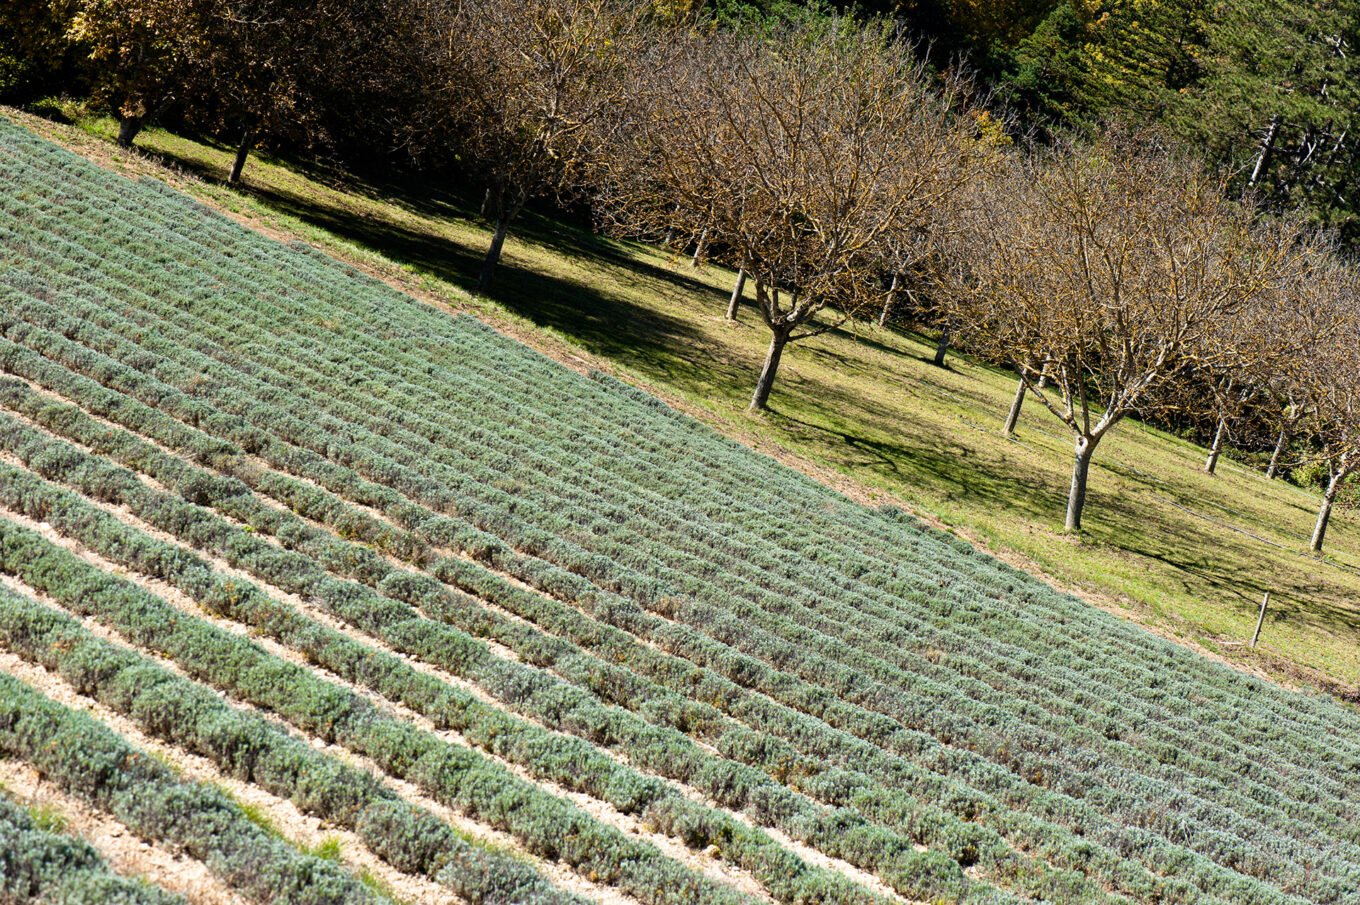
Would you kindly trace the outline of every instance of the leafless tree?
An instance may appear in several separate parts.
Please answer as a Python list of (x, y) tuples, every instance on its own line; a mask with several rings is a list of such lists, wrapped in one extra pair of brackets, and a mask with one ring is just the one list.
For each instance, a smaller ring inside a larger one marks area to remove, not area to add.
[(1292, 436), (1296, 429), (1303, 413), (1301, 408), (1293, 398), (1286, 396), (1278, 409), (1278, 416), (1275, 420), (1277, 429), (1275, 443), (1265, 473), (1266, 479), (1273, 479), (1278, 476)]
[(936, 249), (936, 238), (941, 230), (949, 227), (956, 220), (951, 216), (952, 209), (960, 197), (968, 193), (966, 187), (947, 200), (951, 203), (937, 205), (929, 219), (923, 218), (907, 227), (885, 236), (883, 261), (888, 280), (888, 287), (877, 320), (879, 326), (885, 326), (901, 296), (906, 296), (909, 304), (916, 301), (914, 290), (919, 286), (925, 262)]
[(1293, 391), (1299, 400), (1300, 426), (1307, 431), (1313, 452), (1313, 460), (1323, 467), (1325, 477), (1322, 498), (1310, 545), (1312, 552), (1321, 552), (1333, 508), (1347, 478), (1360, 467), (1360, 276), (1352, 266), (1339, 262), (1325, 279), (1315, 280), (1311, 289), (1325, 311), (1318, 339), (1304, 350), (1290, 374)]
[[(980, 206), (963, 243), (946, 257), (938, 279), (969, 339), (989, 357), (1012, 366), (1038, 401), (1073, 432), (1074, 458), (1065, 525), (1070, 532), (1080, 529), (1093, 453), (1108, 432), (1183, 368), (1208, 369), (1239, 354), (1237, 349), (1207, 341), (1225, 322), (1270, 286), (1292, 257), (1294, 244), (1286, 228), (1259, 229), (1248, 208), (1224, 202), (1223, 182), (1153, 134), (1110, 129), (1089, 145), (1064, 140), (1051, 150), (1020, 159), (991, 187), (991, 203)], [(1046, 372), (1050, 387), (1036, 386)]]
[(423, 6), (422, 21), (417, 31), (423, 50), (419, 58), (427, 93), (414, 120), (414, 143), (427, 154), (456, 156), (461, 165), (470, 167), (488, 184), (487, 206), (495, 228), (478, 280), (478, 292), (489, 289), (510, 225), (531, 198), (559, 193), (579, 185), (586, 144), (594, 120), (623, 103), (627, 83), (622, 74), (626, 63), (634, 57), (644, 6), (623, 0), (415, 0)]
[(1204, 467), (1206, 473), (1213, 474), (1229, 434), (1248, 414), (1270, 404), (1269, 400), (1283, 388), (1298, 384), (1297, 369), (1307, 362), (1307, 351), (1321, 339), (1335, 303), (1326, 287), (1334, 285), (1338, 272), (1335, 242), (1330, 235), (1304, 232), (1291, 222), (1267, 221), (1258, 225), (1258, 231), (1282, 230), (1276, 241), (1296, 243), (1287, 266), (1282, 266), (1246, 304), (1218, 319), (1200, 342), (1218, 354), (1193, 356), (1199, 366), (1175, 402), (1182, 414), (1207, 417), (1216, 427)]
[(739, 268), (730, 298), (728, 308), (726, 314), (726, 319), (730, 321), (736, 321), (741, 301), (743, 297), (747, 276), (745, 270)]
[(786, 344), (834, 329), (850, 317), (881, 309), (888, 238), (915, 226), (970, 178), (976, 157), (975, 123), (955, 106), (956, 94), (932, 83), (892, 28), (823, 20), (756, 35), (689, 29), (670, 31), (636, 73), (628, 105), (615, 123), (597, 175), (600, 208), (612, 226), (637, 236), (659, 235), (671, 229), (692, 241), (705, 236), (709, 257), (738, 269), (754, 284), (755, 304), (772, 337), (749, 407), (765, 408)]

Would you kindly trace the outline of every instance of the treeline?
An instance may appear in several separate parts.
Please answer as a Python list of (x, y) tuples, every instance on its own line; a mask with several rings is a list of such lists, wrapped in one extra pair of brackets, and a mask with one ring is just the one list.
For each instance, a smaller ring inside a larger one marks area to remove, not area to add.
[[(490, 290), (502, 246), (520, 211), (535, 200), (582, 205), (602, 228), (729, 265), (739, 273), (727, 316), (738, 317), (748, 283), (770, 340), (750, 407), (766, 407), (787, 345), (856, 322), (905, 320), (940, 331), (939, 364), (952, 342), (1018, 373), (1016, 395), (1003, 429), (1012, 432), (1029, 397), (1071, 430), (1074, 454), (1066, 527), (1080, 529), (1090, 465), (1103, 438), (1129, 414), (1213, 436), (1208, 472), (1228, 442), (1272, 452), (1269, 470), (1321, 484), (1323, 498), (1311, 546), (1318, 551), (1346, 476), (1360, 466), (1360, 283), (1338, 232), (1320, 227), (1318, 211), (1280, 187), (1330, 185), (1300, 141), (1345, 154), (1345, 126), (1299, 125), (1319, 110), (1342, 106), (1346, 37), (1333, 17), (1275, 19), (1283, 49), (1320, 54), (1289, 69), (1290, 108), (1252, 108), (1266, 125), (1249, 172), (1206, 140), (1187, 141), (1189, 121), (1208, 128), (1206, 80), (1230, 73), (1226, 11), (1195, 19), (1197, 43), (1148, 41), (1137, 64), (1090, 75), (1106, 92), (1024, 98), (1016, 67), (1058, 11), (1004, 17), (975, 35), (959, 24), (954, 37), (988, 49), (989, 89), (894, 20), (857, 18), (794, 6), (769, 11), (623, 0), (313, 0), (303, 3), (274, 0), (20, 0), (5, 9), (6, 72), (16, 91), (75, 90), (113, 113), (129, 146), (145, 123), (160, 117), (231, 141), (239, 148), (230, 179), (241, 180), (252, 147), (317, 148), (353, 161), (399, 161), (478, 199), (494, 230), (477, 285)], [(1164, 86), (1156, 111), (1141, 102), (1172, 45), (1196, 65), (1197, 82)], [(1128, 34), (1177, 22), (1170, 7), (1156, 6)], [(1089, 41), (1079, 51), (1119, 68), (1113, 46), (1097, 54)], [(1263, 82), (1238, 81), (1232, 90), (1265, 98)], [(1129, 12), (1116, 4), (1098, 19), (1102, 30)], [(1025, 128), (1028, 122), (1067, 123), (1068, 130)]]
[(1027, 123), (1039, 129), (1070, 128), (1090, 130), (1115, 113), (1158, 125), (1201, 150), (1213, 165), (1229, 170), (1233, 192), (1251, 188), (1272, 210), (1302, 209), (1315, 221), (1338, 229), (1352, 245), (1358, 237), (1356, 216), (1360, 208), (1360, 145), (1357, 141), (1357, 34), (1360, 30), (1360, 3), (1350, 0), (1315, 3), (1263, 0), (1221, 3), (1198, 0), (896, 0), (868, 5), (902, 12), (930, 39), (937, 57), (964, 56)]

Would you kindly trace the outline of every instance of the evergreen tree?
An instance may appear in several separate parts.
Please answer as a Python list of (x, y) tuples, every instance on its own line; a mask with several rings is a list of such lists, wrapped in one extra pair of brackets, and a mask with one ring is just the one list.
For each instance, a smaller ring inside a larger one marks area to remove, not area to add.
[(1202, 76), (1202, 56), (1206, 37), (1205, 0), (1067, 0), (1056, 7), (1015, 47), (1006, 79), (1010, 96), (1041, 122), (1088, 128), (1115, 114), (1128, 121), (1163, 122), (1176, 112), (1184, 93), (1196, 85)]
[(1356, 31), (1360, 24), (1360, 2), (1296, 3), (1283, 0), (1256, 0), (1241, 4), (1222, 4), (1210, 26), (1204, 76), (1178, 111), (1172, 126), (1206, 150), (1212, 160), (1237, 171), (1236, 189), (1256, 191), (1272, 209), (1302, 208), (1321, 221), (1343, 228), (1352, 224), (1358, 199), (1353, 185), (1357, 171), (1355, 140), (1357, 93)]

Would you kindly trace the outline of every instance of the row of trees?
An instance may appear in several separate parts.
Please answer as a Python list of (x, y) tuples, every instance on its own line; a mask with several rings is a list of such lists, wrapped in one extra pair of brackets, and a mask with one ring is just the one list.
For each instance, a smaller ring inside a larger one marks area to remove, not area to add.
[[(1354, 413), (1337, 393), (1355, 384), (1360, 357), (1351, 298), (1358, 284), (1329, 237), (1289, 220), (1260, 217), (1251, 203), (1227, 201), (1223, 176), (1211, 174), (1182, 150), (1167, 146), (1158, 135), (1112, 130), (1088, 145), (1060, 141), (1055, 147), (1007, 162), (963, 215), (966, 221), (951, 239), (939, 279), (948, 303), (976, 351), (1017, 371), (1020, 383), (1007, 428), (1012, 429), (1021, 403), (1030, 395), (1071, 430), (1075, 448), (1066, 527), (1079, 529), (1090, 462), (1102, 438), (1129, 414), (1169, 414), (1205, 420), (1216, 427), (1206, 470), (1214, 471), (1226, 431), (1254, 406), (1285, 412), (1310, 415), (1307, 427), (1321, 457), (1342, 472), (1348, 455), (1326, 449), (1327, 441), (1351, 430)], [(1349, 376), (1323, 364), (1339, 353), (1353, 362)], [(1312, 545), (1320, 550), (1331, 503), (1321, 513)], [(1331, 483), (1327, 499), (1333, 500), (1340, 481)]]
[[(1091, 461), (1105, 435), (1131, 414), (1208, 422), (1216, 437), (1206, 468), (1213, 470), (1225, 437), (1247, 422), (1267, 422), (1279, 437), (1272, 472), (1290, 444), (1325, 471), (1324, 498), (1312, 544), (1318, 551), (1343, 481), (1360, 463), (1360, 329), (1355, 271), (1330, 238), (1295, 219), (1267, 216), (1231, 174), (1214, 174), (1157, 128), (1108, 127), (1091, 139), (1020, 142), (968, 79), (924, 67), (901, 27), (803, 12), (724, 27), (681, 6), (623, 0), (311, 0), (302, 4), (271, 0), (71, 0), (62, 29), (66, 52), (80, 58), (91, 93), (114, 109), (128, 144), (149, 115), (177, 104), (194, 122), (240, 140), (234, 180), (255, 140), (325, 133), (338, 145), (400, 150), (425, 171), (477, 185), (495, 229), (477, 283), (488, 292), (504, 241), (518, 213), (536, 198), (586, 199), (604, 228), (690, 249), (739, 271), (732, 317), (748, 280), (770, 339), (750, 407), (766, 407), (787, 345), (857, 320), (884, 322), (895, 309), (915, 311), (950, 339), (1018, 373), (1017, 393), (1005, 428), (1011, 431), (1028, 397), (1071, 430), (1074, 453), (1066, 526), (1080, 528)], [(51, 50), (54, 4), (40, 2), (48, 26), (33, 25), (31, 45)]]
[(1157, 130), (1106, 129), (1092, 141), (1059, 140), (1048, 147), (1011, 151), (985, 108), (959, 80), (935, 78), (913, 63), (899, 32), (824, 19), (771, 33), (669, 36), (635, 75), (622, 113), (602, 137), (592, 187), (611, 222), (644, 237), (684, 235), (755, 283), (755, 304), (771, 335), (750, 406), (765, 407), (786, 344), (889, 309), (897, 292), (915, 292), (936, 323), (976, 352), (1020, 375), (1008, 430), (1029, 395), (1071, 430), (1075, 448), (1065, 527), (1080, 529), (1091, 461), (1101, 440), (1125, 417), (1168, 409), (1210, 419), (1218, 427), (1211, 471), (1224, 434), (1248, 404), (1279, 405), (1329, 474), (1311, 546), (1319, 551), (1340, 484), (1357, 463), (1351, 448), (1360, 346), (1351, 304), (1355, 276), (1327, 236), (1292, 219), (1263, 216), (1251, 200), (1229, 200), (1229, 175), (1213, 173)]
[(766, 406), (786, 344), (834, 329), (849, 319), (877, 314), (886, 303), (885, 280), (916, 267), (951, 199), (981, 177), (992, 154), (960, 85), (938, 85), (904, 49), (895, 30), (884, 25), (864, 27), (842, 20), (814, 20), (768, 33), (708, 33), (686, 29), (655, 43), (655, 52), (632, 71), (627, 100), (605, 123), (591, 175), (597, 206), (613, 226), (647, 239), (664, 235), (704, 247), (707, 256), (727, 264), (754, 283), (755, 304), (771, 335), (768, 350), (750, 405), (755, 410)]
[(281, 0), (76, 0), (67, 2), (17, 0), (3, 14), (20, 47), (49, 58), (83, 63), (90, 100), (110, 110), (119, 121), (118, 143), (130, 147), (145, 123), (176, 109), (189, 112), (197, 128), (230, 137), (239, 149), (230, 179), (238, 181), (250, 150), (261, 137), (299, 141), (316, 131), (321, 107), (330, 93), (329, 72), (337, 58), (352, 53), (361, 22), (376, 26), (361, 4), (338, 0), (292, 3)]

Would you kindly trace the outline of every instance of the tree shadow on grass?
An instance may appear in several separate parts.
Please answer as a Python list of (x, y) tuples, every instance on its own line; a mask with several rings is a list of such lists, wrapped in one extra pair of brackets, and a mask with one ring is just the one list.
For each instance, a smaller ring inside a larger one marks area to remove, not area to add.
[[(934, 372), (960, 376), (967, 378), (972, 377), (964, 371), (953, 367), (947, 359), (945, 366), (936, 366), (934, 362), (936, 339), (908, 327), (892, 323), (879, 327), (855, 327), (851, 321), (828, 330), (823, 336), (827, 339), (836, 339), (894, 357), (909, 357), (917, 361), (928, 364)], [(885, 332), (898, 337), (899, 341), (920, 347), (922, 351), (918, 352), (902, 345), (896, 346), (890, 344), (882, 337)], [(820, 354), (837, 355), (824, 347), (818, 350)]]
[[(610, 239), (530, 209), (522, 213), (511, 226), (511, 240), (543, 245), (566, 257), (625, 270), (669, 285), (681, 292), (706, 294), (725, 302), (724, 293), (684, 273), (642, 259), (632, 243)], [(262, 159), (334, 191), (397, 207), (423, 218), (478, 223), (474, 200), (450, 188), (432, 187), (429, 179), (411, 174), (378, 179), (365, 179), (328, 166), (259, 154)], [(281, 189), (252, 182), (248, 170), (243, 182), (233, 188), (272, 208), (287, 212), (334, 232), (337, 222), (350, 218), (393, 229), (402, 229), (387, 221)], [(439, 275), (467, 289), (475, 285), (485, 247), (469, 248), (443, 238), (407, 230), (412, 236), (421, 236), (459, 248), (457, 267)], [(191, 172), (205, 181), (225, 184), (224, 171), (219, 165), (158, 149), (143, 149), (144, 154), (166, 165)], [(198, 136), (193, 140), (224, 153), (234, 153), (234, 149)], [(507, 302), (498, 290), (491, 293), (497, 301)], [(489, 234), (491, 226), (481, 226)]]
[(964, 498), (1013, 511), (1042, 526), (1061, 518), (1066, 496), (1044, 479), (1015, 472), (1003, 473), (971, 454), (965, 444), (944, 440), (923, 424), (903, 426), (901, 441), (876, 439), (863, 432), (848, 431), (834, 426), (845, 413), (864, 403), (836, 389), (821, 384), (807, 395), (815, 400), (812, 414), (796, 414), (776, 399), (767, 412), (773, 423), (796, 440), (823, 449), (828, 458), (848, 468), (869, 468), (899, 480), (919, 476), (919, 480), (945, 492), (946, 498)]
[[(1247, 527), (1261, 518), (1254, 519), (1225, 501), (1203, 493), (1195, 493), (1194, 489), (1175, 485), (1143, 470), (1111, 457), (1105, 464), (1105, 468), (1132, 483), (1138, 483), (1151, 487), (1163, 497), (1162, 505), (1175, 505), (1191, 517), (1210, 524), (1221, 530), (1233, 532), (1254, 544), (1284, 552), (1302, 552), (1315, 511), (1298, 500), (1290, 500), (1284, 503), (1302, 517), (1297, 531), (1287, 534), (1277, 523), (1272, 527), (1280, 533), (1274, 538), (1265, 536), (1265, 532)], [(1359, 576), (1360, 568), (1343, 558), (1344, 553), (1335, 553), (1317, 561), (1319, 566), (1327, 566)]]
[[(1255, 616), (1263, 592), (1271, 591), (1277, 619), (1319, 627), (1330, 633), (1360, 632), (1360, 612), (1337, 595), (1338, 587), (1325, 583), (1299, 552), (1300, 563), (1279, 568), (1278, 557), (1291, 555), (1286, 551), (1272, 558), (1266, 551), (1219, 545), (1216, 537), (1196, 530), (1193, 522), (1169, 518), (1150, 508), (1137, 506), (1130, 502), (1115, 508), (1120, 518), (1108, 520), (1101, 542), (1132, 556), (1159, 563), (1183, 577), (1186, 590), (1197, 597), (1227, 605), (1247, 617)], [(1236, 550), (1236, 555), (1220, 555), (1220, 551)]]
[[(519, 316), (572, 337), (587, 349), (607, 356), (655, 361), (682, 360), (681, 350), (700, 344), (703, 338), (689, 323), (633, 301), (627, 294), (602, 290), (598, 285), (529, 268), (505, 258), (498, 267), (491, 297)], [(247, 183), (237, 188), (267, 208), (374, 251), (391, 260), (469, 291), (474, 289), (485, 249), (438, 235), (285, 190)], [(547, 245), (557, 252), (607, 266), (629, 269), (628, 277), (662, 280), (676, 291), (714, 290), (693, 280), (645, 262), (635, 262), (608, 240), (582, 237), (576, 229), (545, 226), (546, 218), (527, 216), (516, 238)], [(194, 160), (157, 152), (156, 156), (211, 179), (221, 179), (215, 169)], [(454, 217), (450, 211), (441, 211), (439, 217)]]
[[(1058, 530), (1066, 502), (1066, 483), (1048, 470), (1006, 470), (993, 463), (967, 454), (967, 443), (947, 439), (904, 423), (901, 441), (886, 440), (839, 427), (848, 412), (865, 404), (822, 383), (804, 393), (797, 410), (776, 397), (768, 415), (774, 424), (796, 441), (821, 449), (827, 458), (849, 468), (874, 470), (900, 482), (918, 481), (945, 493), (1016, 515), (1045, 530)], [(1303, 568), (1276, 575), (1265, 551), (1241, 551), (1237, 557), (1213, 556), (1215, 541), (1191, 522), (1169, 519), (1133, 495), (1102, 483), (1099, 460), (1090, 490), (1086, 515), (1088, 530), (1086, 541), (1179, 577), (1186, 591), (1249, 615), (1253, 613), (1268, 585), (1288, 608), (1287, 620), (1309, 622), (1336, 632), (1360, 632), (1360, 613), (1334, 598), (1335, 588), (1321, 587)], [(1122, 477), (1116, 465), (1108, 477)]]

